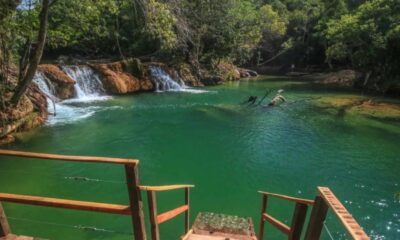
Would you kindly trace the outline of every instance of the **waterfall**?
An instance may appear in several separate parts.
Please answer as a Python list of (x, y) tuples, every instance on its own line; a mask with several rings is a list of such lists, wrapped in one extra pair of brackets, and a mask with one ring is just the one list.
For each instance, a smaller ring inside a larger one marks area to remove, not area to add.
[(42, 72), (39, 71), (35, 73), (33, 80), (38, 86), (41, 91), (46, 94), (49, 102), (49, 99), (56, 102), (60, 100), (55, 96), (55, 88), (52, 84), (50, 80), (48, 80)]
[(75, 98), (62, 101), (56, 97), (56, 92), (55, 87), (49, 79), (41, 71), (37, 71), (34, 77), (34, 81), (38, 86), (42, 92), (46, 94), (48, 103), (48, 109), (51, 114), (52, 112), (54, 116), (50, 116), (47, 122), (48, 125), (53, 125), (66, 124), (92, 116), (94, 113), (103, 109), (101, 106), (91, 105), (88, 106), (86, 102), (96, 101), (109, 99), (109, 97), (105, 95), (104, 89), (98, 75), (89, 67), (85, 66), (73, 66), (62, 68), (70, 77), (76, 81), (75, 87)]
[(76, 83), (74, 86), (75, 90), (76, 100), (83, 101), (100, 100), (104, 98), (105, 92), (101, 81), (99, 77), (95, 71), (91, 68), (87, 66), (64, 66), (62, 68), (67, 75), (76, 81)]
[(161, 68), (157, 66), (152, 66), (150, 67), (150, 71), (152, 78), (152, 79), (155, 85), (156, 91), (160, 92), (169, 91), (181, 91), (186, 88), (185, 84), (181, 85), (172, 79), (169, 74), (168, 74)]
[(199, 93), (204, 93), (209, 91), (205, 90), (194, 89), (186, 86), (183, 80), (180, 78), (178, 73), (176, 71), (177, 80), (172, 79), (172, 77), (165, 71), (160, 67), (158, 66), (151, 66), (150, 68), (150, 72), (153, 82), (155, 85), (156, 92), (164, 92), (168, 91), (173, 92), (178, 92)]

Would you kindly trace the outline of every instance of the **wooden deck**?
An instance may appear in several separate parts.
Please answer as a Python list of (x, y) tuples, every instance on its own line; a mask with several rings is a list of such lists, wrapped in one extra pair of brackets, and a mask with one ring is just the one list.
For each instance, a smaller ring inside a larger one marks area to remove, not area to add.
[(236, 216), (206, 212), (198, 214), (192, 228), (181, 240), (227, 240), (225, 239), (234, 240), (257, 240), (255, 235), (254, 228), (251, 218), (245, 218)]
[(0, 237), (0, 240), (45, 240), (43, 239), (33, 237), (25, 236), (19, 236), (12, 234), (8, 234), (8, 235), (4, 237)]

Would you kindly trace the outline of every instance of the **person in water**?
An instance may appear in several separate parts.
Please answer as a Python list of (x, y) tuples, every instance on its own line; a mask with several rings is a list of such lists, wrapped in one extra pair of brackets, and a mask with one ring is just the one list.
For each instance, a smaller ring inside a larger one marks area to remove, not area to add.
[(283, 89), (279, 89), (281, 90), (278, 90), (276, 95), (274, 97), (270, 102), (268, 105), (269, 106), (275, 106), (280, 104), (286, 101), (286, 100), (282, 95), (282, 94), (284, 90)]

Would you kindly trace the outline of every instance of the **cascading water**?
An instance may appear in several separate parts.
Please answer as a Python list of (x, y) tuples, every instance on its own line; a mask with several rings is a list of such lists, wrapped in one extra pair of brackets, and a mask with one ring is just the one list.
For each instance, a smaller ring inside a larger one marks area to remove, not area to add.
[(76, 96), (76, 100), (82, 101), (86, 101), (99, 100), (104, 99), (105, 91), (103, 87), (102, 83), (98, 75), (94, 71), (94, 70), (87, 66), (64, 66), (63, 69), (66, 74), (77, 82), (74, 86)]
[(82, 103), (108, 99), (109, 97), (105, 95), (104, 89), (98, 75), (89, 67), (85, 66), (73, 66), (71, 67), (63, 67), (63, 69), (70, 77), (76, 81), (75, 87), (75, 98), (62, 101), (56, 97), (55, 87), (49, 79), (40, 71), (36, 72), (34, 79), (34, 81), (38, 86), (47, 96), (49, 112), (54, 114), (49, 118), (48, 123), (50, 125), (70, 123), (78, 120), (86, 118), (92, 115), (97, 111), (104, 109), (100, 106), (89, 106), (86, 104), (79, 104)]
[(203, 93), (208, 91), (195, 89), (186, 86), (184, 82), (179, 76), (179, 74), (176, 74), (177, 78), (178, 78), (176, 82), (168, 73), (158, 66), (152, 66), (150, 67), (150, 71), (152, 78), (152, 79), (155, 85), (156, 92), (164, 92), (168, 91), (173, 92), (182, 92), (199, 93)]
[(152, 66), (150, 67), (150, 71), (152, 78), (153, 82), (155, 83), (156, 91), (160, 92), (169, 91), (181, 91), (185, 88), (171, 78), (163, 69), (157, 66)]
[(37, 84), (39, 88), (48, 98), (48, 100), (57, 101), (58, 101), (58, 99), (55, 95), (55, 89), (51, 82), (51, 81), (48, 80), (42, 72), (37, 72), (34, 77), (33, 81)]

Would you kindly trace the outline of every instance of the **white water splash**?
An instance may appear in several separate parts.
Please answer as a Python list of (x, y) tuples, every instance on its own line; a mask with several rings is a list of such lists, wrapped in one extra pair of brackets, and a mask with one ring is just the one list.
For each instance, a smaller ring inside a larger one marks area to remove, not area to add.
[(55, 87), (52, 83), (43, 73), (39, 71), (35, 73), (34, 81), (42, 91), (46, 94), (48, 103), (48, 109), (51, 114), (47, 122), (47, 125), (61, 125), (70, 123), (90, 117), (97, 112), (108, 108), (109, 107), (90, 106), (79, 104), (89, 102), (106, 100), (111, 97), (104, 95), (104, 90), (100, 81), (97, 75), (90, 76), (92, 70), (87, 67), (80, 68), (68, 67), (69, 75), (71, 77), (77, 82), (75, 85), (75, 98), (62, 101), (55, 96)]
[(186, 86), (183, 80), (180, 79), (178, 74), (176, 74), (178, 77), (178, 81), (175, 81), (168, 73), (158, 66), (152, 66), (150, 67), (150, 71), (152, 78), (152, 79), (155, 85), (156, 92), (179, 92), (200, 93), (204, 93), (208, 91), (195, 89)]
[(99, 77), (95, 71), (91, 68), (87, 66), (64, 66), (62, 68), (68, 76), (75, 80), (76, 84), (74, 85), (75, 93), (75, 98), (67, 101), (70, 102), (82, 102), (99, 101), (108, 99), (110, 97), (105, 95), (105, 91), (103, 87), (102, 83)]

